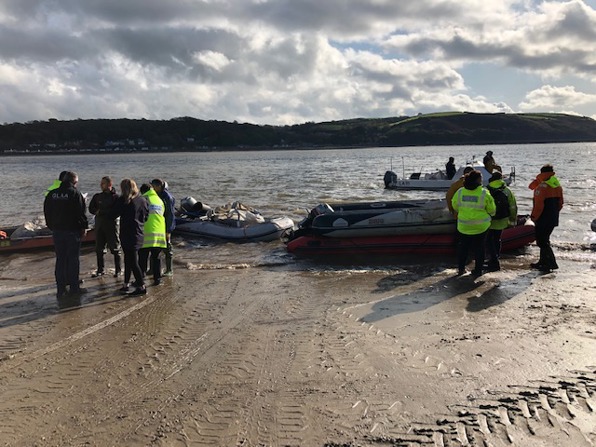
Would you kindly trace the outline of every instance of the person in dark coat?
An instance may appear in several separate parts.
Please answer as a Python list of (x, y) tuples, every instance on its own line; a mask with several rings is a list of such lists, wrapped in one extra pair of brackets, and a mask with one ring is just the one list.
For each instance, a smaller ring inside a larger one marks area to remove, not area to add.
[(113, 187), (112, 180), (108, 175), (101, 179), (100, 186), (102, 192), (95, 194), (92, 198), (89, 205), (89, 212), (95, 215), (95, 227), (97, 267), (97, 271), (91, 276), (96, 277), (104, 276), (105, 272), (104, 252), (106, 245), (114, 257), (115, 272), (114, 277), (121, 276), (121, 261), (119, 233), (119, 223), (118, 219), (113, 217), (111, 211), (119, 196)]
[(454, 162), (454, 157), (449, 157), (449, 159), (445, 166), (447, 179), (451, 180), (454, 176), (457, 170), (455, 165)]
[[(131, 179), (123, 179), (120, 185), (121, 191), (121, 195), (116, 202), (112, 210), (112, 218), (120, 217), (120, 240), (124, 256), (124, 285), (119, 291), (129, 295), (142, 295), (146, 294), (143, 276), (139, 265), (138, 252), (142, 246), (144, 237), (143, 228), (149, 212), (147, 201), (140, 194), (139, 189), (135, 181)], [(135, 279), (135, 287), (133, 291), (130, 290), (130, 284), (131, 272)]]
[[(64, 175), (61, 185), (56, 189), (50, 190), (44, 201), (44, 214), (47, 226), (52, 232), (56, 256), (55, 275), (57, 290), (57, 297), (59, 306), (66, 306), (80, 299), (80, 295), (86, 291), (80, 287), (79, 279), (80, 267), (80, 252), (81, 240), (85, 235), (88, 228), (85, 199), (77, 189), (78, 177), (76, 173), (68, 171)], [(70, 286), (69, 292), (66, 287)]]
[(486, 154), (483, 159), (483, 163), (486, 170), (491, 174), (496, 167), (497, 169), (497, 165), (493, 156), (493, 152), (491, 151), (487, 151)]

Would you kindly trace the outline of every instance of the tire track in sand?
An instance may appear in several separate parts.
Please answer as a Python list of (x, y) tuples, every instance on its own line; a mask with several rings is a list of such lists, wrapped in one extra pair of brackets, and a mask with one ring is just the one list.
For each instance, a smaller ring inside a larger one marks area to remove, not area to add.
[[(314, 445), (323, 435), (316, 416), (312, 414), (304, 388), (308, 380), (307, 370), (310, 366), (316, 345), (312, 341), (315, 329), (314, 316), (324, 307), (317, 298), (294, 292), (287, 284), (268, 285), (269, 297), (253, 310), (249, 321), (253, 322), (249, 331), (238, 331), (239, 338), (228, 340), (224, 348), (225, 355), (216, 365), (203, 386), (207, 390), (216, 390), (212, 393), (199, 395), (183, 425), (183, 431), (189, 444), (209, 446), (218, 445)], [(249, 300), (253, 300), (264, 292), (257, 289)]]

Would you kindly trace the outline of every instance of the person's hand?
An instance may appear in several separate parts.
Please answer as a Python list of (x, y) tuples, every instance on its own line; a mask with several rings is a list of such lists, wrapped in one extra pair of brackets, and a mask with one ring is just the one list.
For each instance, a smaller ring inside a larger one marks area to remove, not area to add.
[(86, 235), (88, 231), (88, 229), (82, 229), (80, 232), (81, 239), (82, 237), (83, 239)]
[(166, 233), (166, 239), (167, 243), (170, 243), (171, 241), (171, 233)]

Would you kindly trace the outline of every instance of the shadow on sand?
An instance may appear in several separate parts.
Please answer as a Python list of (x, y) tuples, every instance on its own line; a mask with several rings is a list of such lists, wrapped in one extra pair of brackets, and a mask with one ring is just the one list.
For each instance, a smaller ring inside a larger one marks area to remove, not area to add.
[[(528, 272), (500, 282), (497, 278), (481, 277), (476, 280), (470, 276), (445, 278), (417, 290), (394, 296), (378, 302), (373, 305), (370, 313), (360, 318), (360, 321), (371, 323), (402, 314), (421, 312), (431, 307), (456, 297), (462, 297), (468, 300), (466, 311), (471, 312), (479, 312), (502, 304), (511, 299), (529, 287), (533, 279), (539, 275), (535, 272)], [(373, 292), (378, 293), (393, 288), (388, 286), (396, 283), (395, 274), (381, 279), (378, 283), (378, 288)]]

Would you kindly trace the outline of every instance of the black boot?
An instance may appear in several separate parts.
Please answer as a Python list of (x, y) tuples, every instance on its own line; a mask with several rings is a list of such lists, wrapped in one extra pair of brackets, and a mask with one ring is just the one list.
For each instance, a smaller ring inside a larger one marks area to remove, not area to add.
[(119, 277), (122, 273), (121, 266), (121, 256), (119, 252), (115, 252), (114, 255), (115, 272), (114, 276), (115, 278)]
[(91, 277), (99, 277), (104, 275), (105, 274), (104, 253), (103, 251), (99, 252), (96, 252), (97, 264), (97, 271), (91, 275), (93, 276)]

